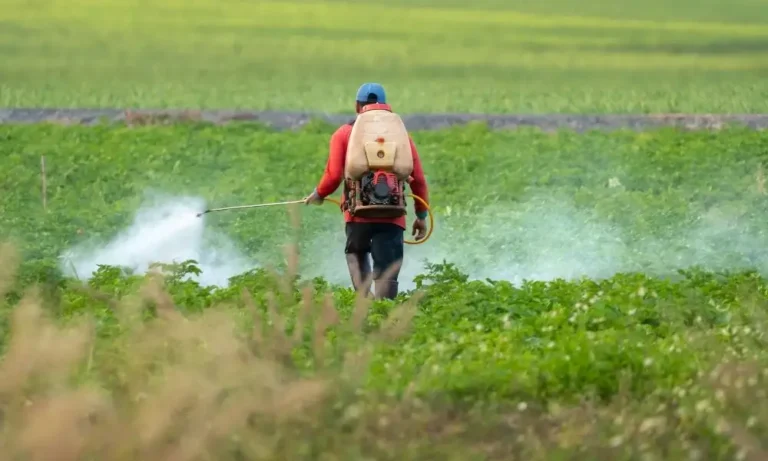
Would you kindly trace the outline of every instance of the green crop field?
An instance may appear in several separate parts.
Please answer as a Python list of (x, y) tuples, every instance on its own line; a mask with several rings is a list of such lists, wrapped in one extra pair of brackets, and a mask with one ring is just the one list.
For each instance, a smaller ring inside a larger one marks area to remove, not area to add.
[[(436, 221), (435, 235), (429, 243), (408, 248), (415, 267), (426, 257), (433, 261), (448, 256), (491, 278), (497, 265), (520, 266), (540, 257), (542, 251), (564, 251), (563, 264), (575, 264), (579, 252), (571, 248), (574, 239), (596, 260), (583, 263), (587, 276), (598, 273), (588, 263), (614, 270), (665, 272), (706, 261), (714, 269), (765, 264), (764, 214), (767, 209), (760, 180), (768, 139), (762, 132), (737, 127), (724, 132), (680, 132), (668, 129), (645, 133), (543, 133), (535, 129), (491, 131), (480, 124), (461, 128), (413, 133), (425, 164)], [(278, 132), (246, 124), (222, 126), (186, 125), (166, 127), (131, 127), (3, 126), (0, 165), (6, 173), (0, 222), (5, 235), (23, 244), (28, 259), (47, 264), (68, 249), (90, 243), (103, 244), (131, 223), (138, 207), (177, 197), (201, 197), (205, 202), (193, 205), (200, 209), (242, 204), (294, 200), (308, 194), (320, 179), (327, 155), (327, 141), (334, 128), (318, 123), (295, 132)], [(205, 219), (210, 230), (231, 236), (234, 245), (259, 264), (278, 264), (282, 257), (280, 247), (292, 233), (292, 223), (283, 207), (208, 214)], [(340, 258), (344, 239), (337, 206), (328, 204), (319, 207), (301, 208), (300, 244), (309, 275), (329, 268), (311, 266), (327, 259), (339, 261), (331, 267), (346, 271)], [(46, 205), (43, 209), (39, 157), (46, 156)], [(325, 274), (338, 282), (346, 282), (346, 275)], [(499, 249), (509, 254), (499, 260)], [(567, 275), (567, 266), (558, 275)]]
[[(84, 255), (129, 228), (138, 209), (151, 204), (205, 207), (292, 199), (306, 194), (320, 177), (332, 127), (316, 123), (295, 132), (279, 132), (241, 122), (223, 126), (196, 124), (125, 126), (0, 125), (0, 167), (4, 170), (0, 232), (15, 245), (3, 250), (1, 337), (5, 353), (0, 369), (3, 445), (15, 453), (47, 460), (61, 452), (104, 459), (387, 459), (759, 459), (768, 416), (765, 396), (767, 279), (766, 190), (763, 168), (768, 139), (762, 132), (735, 127), (717, 132), (689, 132), (667, 129), (648, 132), (490, 131), (481, 125), (412, 133), (425, 163), (437, 228), (427, 244), (407, 248), (404, 281), (409, 289), (396, 300), (360, 304), (347, 286), (341, 218), (333, 205), (211, 213), (204, 218), (209, 239), (227, 238), (242, 267), (197, 260), (170, 267), (161, 285), (152, 275), (123, 273), (115, 264), (101, 267), (85, 286), (80, 280), (97, 267)], [(197, 282), (185, 275), (232, 268), (229, 286)], [(281, 244), (297, 242), (298, 264), (290, 252), (286, 261)], [(94, 260), (106, 264), (120, 256), (113, 247)], [(142, 239), (175, 245), (163, 236), (144, 233)], [(198, 235), (170, 236), (198, 246)], [(41, 184), (41, 157), (45, 157), (45, 196)], [(135, 238), (130, 251), (143, 251)]]
[(707, 112), (756, 113), (764, 111), (768, 90), (768, 8), (764, 0), (702, 1), (690, 0), (539, 2), (481, 0), (469, 2), (424, 0), (385, 2), (198, 0), (106, 0), (5, 0), (0, 15), (0, 107), (61, 107), (234, 108), (349, 112), (354, 91), (362, 81), (381, 81), (389, 89), (392, 102), (403, 112), (559, 112), (588, 113)]
[[(0, 458), (18, 460), (190, 461), (299, 460), (755, 460), (768, 460), (768, 351), (767, 132), (732, 125), (712, 132), (665, 128), (646, 131), (492, 130), (481, 124), (412, 133), (425, 168), (436, 227), (427, 243), (406, 247), (400, 294), (395, 301), (364, 299), (349, 288), (342, 219), (336, 205), (279, 207), (197, 214), (205, 208), (299, 199), (309, 193), (323, 174), (332, 126), (315, 121), (296, 130), (280, 131), (252, 123), (163, 122), (134, 116), (122, 124), (0, 123), (0, 296)], [(363, 81), (381, 81), (398, 112), (553, 113), (768, 113), (768, 3), (764, 0), (606, 0), (529, 2), (521, 0), (261, 1), (229, 0), (5, 0), (0, 8), (0, 119), (33, 122), (40, 115), (6, 108), (205, 108), (352, 113), (353, 94)]]

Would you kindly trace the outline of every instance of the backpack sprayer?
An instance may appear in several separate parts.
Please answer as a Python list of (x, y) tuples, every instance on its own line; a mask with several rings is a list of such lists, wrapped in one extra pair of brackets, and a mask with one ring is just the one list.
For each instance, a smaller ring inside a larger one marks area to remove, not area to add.
[[(196, 216), (200, 217), (207, 213), (230, 210), (268, 207), (273, 206), (279, 206), (304, 203), (304, 200), (292, 200), (294, 201), (289, 201), (266, 203), (247, 205), (234, 206), (209, 209), (197, 214)], [(426, 207), (429, 219), (429, 228), (427, 233), (424, 238), (418, 241), (412, 240), (414, 241), (405, 240), (404, 243), (409, 244), (423, 244), (429, 239), (433, 231), (434, 225), (434, 220), (432, 212), (426, 201), (420, 197), (413, 194), (407, 194), (411, 197), (419, 202)], [(340, 206), (340, 202), (338, 200), (331, 198), (325, 198), (323, 202), (330, 202)]]

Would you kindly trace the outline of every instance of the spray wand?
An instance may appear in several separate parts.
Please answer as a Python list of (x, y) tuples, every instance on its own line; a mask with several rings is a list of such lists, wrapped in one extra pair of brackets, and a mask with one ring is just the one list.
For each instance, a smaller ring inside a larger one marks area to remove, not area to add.
[[(304, 199), (298, 200), (279, 202), (266, 203), (216, 208), (206, 210), (196, 215), (198, 217), (208, 213), (228, 210), (256, 208), (304, 203)], [(428, 232), (422, 240), (416, 241), (405, 240), (405, 244), (421, 244), (427, 241), (430, 237), (433, 231), (434, 225), (434, 220), (432, 211), (426, 201), (420, 197), (413, 194), (408, 194), (409, 196), (418, 201), (426, 207), (428, 214), (430, 223)], [(330, 202), (340, 206), (340, 202), (335, 199), (326, 197), (323, 202)]]
[(225, 207), (219, 208), (209, 209), (197, 214), (196, 216), (200, 217), (205, 214), (212, 212), (223, 211), (227, 210), (240, 209), (255, 208), (273, 206), (303, 203), (303, 200), (296, 200), (292, 201), (278, 202), (257, 204)]

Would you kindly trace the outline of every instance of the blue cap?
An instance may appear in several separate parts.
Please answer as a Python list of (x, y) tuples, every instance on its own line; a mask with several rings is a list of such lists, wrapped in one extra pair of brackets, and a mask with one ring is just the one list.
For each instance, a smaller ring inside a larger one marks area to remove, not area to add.
[(367, 102), (369, 98), (369, 95), (375, 95), (378, 103), (385, 104), (386, 102), (386, 94), (384, 89), (381, 84), (375, 83), (364, 83), (357, 91), (356, 101), (361, 102)]

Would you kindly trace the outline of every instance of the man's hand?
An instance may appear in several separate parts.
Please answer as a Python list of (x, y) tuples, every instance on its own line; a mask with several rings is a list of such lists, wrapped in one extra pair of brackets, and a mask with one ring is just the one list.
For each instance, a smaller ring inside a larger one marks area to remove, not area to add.
[(306, 205), (315, 204), (319, 205), (323, 203), (324, 199), (320, 197), (317, 191), (317, 189), (314, 189), (312, 193), (304, 199), (305, 206)]
[(412, 233), (415, 237), (415, 240), (418, 241), (422, 240), (426, 236), (427, 228), (425, 219), (417, 219), (413, 223)]

